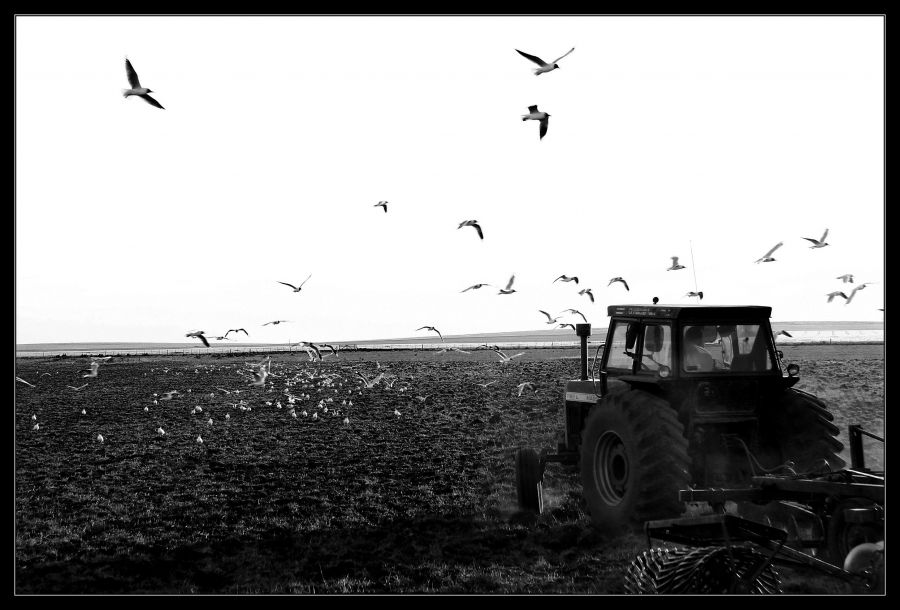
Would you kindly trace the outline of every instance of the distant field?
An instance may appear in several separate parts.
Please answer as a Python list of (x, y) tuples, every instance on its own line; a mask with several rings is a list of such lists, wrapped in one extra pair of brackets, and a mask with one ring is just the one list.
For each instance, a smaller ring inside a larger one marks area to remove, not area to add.
[[(431, 333), (418, 337), (412, 337), (347, 341), (320, 341), (336, 345), (355, 345), (363, 348), (388, 345), (401, 347), (407, 345), (437, 346), (443, 343), (455, 345), (501, 344), (526, 346), (530, 344), (565, 343), (577, 343), (577, 339), (570, 329), (541, 329), (539, 330), (457, 335), (445, 335), (443, 342)], [(780, 346), (800, 343), (874, 343), (884, 341), (884, 322), (845, 321), (841, 322), (808, 322), (772, 322), (772, 330), (786, 330), (795, 336), (791, 338), (782, 336), (777, 339)], [(104, 342), (16, 344), (16, 353), (25, 356), (37, 356), (46, 353), (121, 353), (154, 352), (158, 350), (190, 350), (198, 352), (206, 350), (198, 341), (162, 343), (142, 342)], [(286, 350), (286, 343), (263, 343), (220, 341), (211, 340), (211, 352), (243, 351), (273, 349)], [(591, 343), (605, 340), (607, 328), (592, 328)]]

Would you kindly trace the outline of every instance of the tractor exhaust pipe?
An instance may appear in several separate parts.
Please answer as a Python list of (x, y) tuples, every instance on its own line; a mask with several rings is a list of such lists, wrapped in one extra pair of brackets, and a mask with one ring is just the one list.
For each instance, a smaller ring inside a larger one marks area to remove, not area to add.
[(591, 325), (588, 323), (580, 323), (575, 325), (576, 335), (580, 338), (581, 360), (581, 381), (587, 381), (587, 363), (588, 359), (587, 350), (587, 340), (591, 333)]

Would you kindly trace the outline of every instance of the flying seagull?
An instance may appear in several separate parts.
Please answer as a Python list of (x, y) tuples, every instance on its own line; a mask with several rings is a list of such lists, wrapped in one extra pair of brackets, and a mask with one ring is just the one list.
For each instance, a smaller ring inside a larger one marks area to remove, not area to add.
[(547, 312), (543, 310), (537, 310), (541, 313), (544, 314), (547, 318), (547, 324), (552, 324), (557, 322), (558, 318), (554, 317), (553, 317)]
[(332, 353), (336, 356), (338, 356), (338, 351), (333, 345), (329, 344), (324, 344), (324, 343), (319, 345), (322, 347), (330, 349)]
[(539, 135), (541, 140), (546, 135), (548, 124), (549, 114), (543, 111), (539, 111), (537, 105), (528, 106), (529, 114), (521, 116), (523, 121), (530, 120), (538, 120), (540, 125), (539, 130)]
[(586, 295), (590, 297), (591, 302), (594, 303), (594, 296), (592, 293), (590, 288), (586, 288), (581, 290), (580, 290), (578, 294), (583, 295), (587, 294)]
[(501, 358), (501, 365), (509, 362), (513, 359), (524, 355), (524, 351), (511, 356), (509, 356), (501, 350), (496, 350), (497, 355)]
[(276, 321), (271, 321), (263, 324), (263, 326), (270, 325), (268, 324), (277, 325), (281, 323), (290, 322), (286, 320), (274, 320)]
[(31, 387), (37, 387), (32, 384), (17, 376), (15, 377), (16, 381), (23, 383)]
[(864, 289), (870, 282), (867, 283), (863, 283), (858, 285), (852, 290), (845, 303), (845, 304), (849, 304), (852, 300), (857, 292)]
[(230, 329), (225, 333), (225, 337), (227, 337), (229, 333), (234, 332), (244, 332), (248, 337), (249, 335), (245, 329), (241, 328), (237, 329)]
[(672, 256), (671, 259), (672, 261), (672, 265), (666, 270), (676, 270), (683, 269), (686, 267), (684, 266), (679, 264), (679, 257), (675, 256)]
[(552, 282), (554, 283), (560, 280), (567, 282), (574, 281), (577, 285), (579, 282), (579, 277), (575, 276), (570, 277), (565, 275), (561, 275)]
[(845, 274), (841, 276), (839, 276), (835, 279), (841, 279), (843, 283), (852, 283), (854, 282), (854, 278), (853, 274)]
[(585, 323), (589, 323), (588, 322), (584, 315), (579, 311), (575, 309), (571, 309), (562, 310), (564, 311), (560, 313), (569, 313), (576, 314), (580, 316), (581, 316)]
[(608, 286), (609, 286), (616, 282), (620, 282), (621, 283), (625, 286), (626, 290), (630, 290), (630, 289), (626, 281), (621, 277), (615, 277), (610, 279)]
[(687, 293), (685, 296), (690, 297), (698, 297), (701, 301), (703, 298), (703, 292), (701, 291), (696, 292), (692, 291)]
[(571, 327), (573, 331), (574, 331), (578, 332), (574, 324), (570, 323), (562, 323), (560, 324), (559, 324), (558, 328)]
[(291, 284), (284, 282), (277, 281), (282, 284), (283, 284), (292, 288), (294, 292), (300, 292), (304, 284), (310, 279), (311, 275), (311, 273), (299, 286), (295, 286)]
[(310, 356), (311, 360), (313, 355), (309, 352), (314, 352), (316, 356), (321, 362), (322, 358), (321, 353), (319, 348), (315, 343), (305, 341), (301, 341), (301, 342), (294, 344), (294, 346), (299, 345), (305, 349)]
[(379, 206), (383, 207), (384, 212), (387, 213), (387, 206), (388, 202), (383, 200), (373, 205), (373, 207), (377, 207)]
[(516, 290), (512, 288), (513, 283), (515, 278), (515, 273), (510, 278), (505, 288), (499, 290), (498, 294), (510, 294), (516, 292)]
[(431, 331), (432, 331), (437, 333), (441, 339), (442, 342), (443, 340), (441, 333), (435, 327), (431, 326), (425, 326), (418, 328), (417, 331), (425, 329)]
[(772, 262), (777, 260), (771, 256), (774, 252), (776, 250), (783, 245), (783, 242), (780, 242), (773, 247), (765, 254), (759, 259), (755, 261), (756, 263), (765, 262)]
[(828, 235), (829, 229), (828, 231), (827, 227), (821, 238), (817, 240), (813, 238), (804, 237), (803, 239), (808, 240), (814, 244), (810, 248), (821, 248), (830, 245), (824, 241)]
[(481, 228), (477, 220), (467, 220), (459, 223), (458, 229), (464, 226), (471, 226), (475, 228), (478, 234), (480, 239), (483, 239), (483, 233)]
[(844, 292), (840, 291), (836, 291), (827, 294), (828, 299), (827, 303), (831, 303), (835, 297), (839, 296), (844, 298), (846, 302), (848, 298), (846, 294)]
[(123, 90), (123, 96), (126, 98), (130, 96), (135, 95), (143, 99), (148, 103), (160, 109), (165, 109), (161, 104), (148, 94), (154, 92), (148, 88), (142, 87), (137, 74), (129, 60), (126, 58), (125, 62), (127, 78), (131, 88)]
[(83, 384), (83, 385), (76, 387), (69, 385), (66, 386), (74, 391), (78, 391), (88, 386), (88, 383)]
[(364, 383), (366, 388), (373, 388), (381, 381), (384, 376), (383, 372), (378, 374), (374, 379), (370, 380), (361, 373), (355, 370), (356, 375), (362, 379)]
[(792, 335), (788, 332), (784, 330), (780, 330), (774, 335), (777, 340), (777, 337), (783, 335), (787, 337), (792, 338)]
[(205, 331), (191, 331), (184, 336), (188, 337), (192, 337), (199, 338), (206, 347), (210, 347), (210, 345), (204, 334)]
[(539, 75), (543, 73), (551, 71), (558, 68), (557, 62), (569, 54), (574, 51), (574, 47), (567, 52), (553, 61), (548, 63), (538, 57), (521, 51), (517, 49), (515, 49), (519, 54), (533, 62), (539, 66), (538, 68), (534, 69), (534, 74)]
[(479, 289), (486, 286), (492, 286), (491, 284), (485, 283), (480, 283), (470, 286), (460, 292), (465, 292), (469, 290), (478, 289)]

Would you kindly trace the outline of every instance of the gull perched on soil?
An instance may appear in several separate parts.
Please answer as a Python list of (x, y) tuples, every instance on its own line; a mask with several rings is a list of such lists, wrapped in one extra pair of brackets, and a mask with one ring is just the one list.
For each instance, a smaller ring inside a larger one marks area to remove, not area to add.
[(479, 236), (479, 238), (483, 240), (483, 232), (477, 220), (467, 220), (459, 223), (458, 229), (467, 226), (471, 226), (475, 228)]
[(515, 278), (515, 273), (510, 278), (505, 288), (500, 290), (497, 294), (511, 294), (517, 291), (512, 288), (513, 283)]
[(675, 256), (672, 256), (671, 259), (672, 261), (672, 265), (666, 270), (676, 270), (683, 269), (686, 267), (684, 266), (679, 264), (679, 257)]
[(207, 339), (204, 335), (205, 331), (191, 331), (184, 336), (188, 337), (192, 337), (199, 338), (206, 347), (211, 347)]
[(538, 68), (534, 69), (534, 74), (537, 75), (551, 71), (558, 68), (557, 62), (569, 54), (574, 51), (574, 47), (567, 52), (553, 61), (551, 62), (546, 62), (538, 57), (521, 51), (517, 49), (515, 49), (519, 54), (533, 62), (539, 66)]
[(100, 363), (98, 362), (92, 362), (89, 369), (83, 370), (82, 372), (88, 371), (86, 374), (81, 377), (97, 377), (98, 375)]
[(387, 207), (388, 201), (380, 201), (373, 206), (373, 207), (377, 207), (379, 206), (383, 207), (384, 212), (387, 213)]
[(558, 318), (554, 317), (553, 317), (547, 312), (543, 310), (537, 310), (541, 313), (544, 314), (547, 318), (547, 324), (552, 324), (557, 322)]
[(817, 240), (813, 238), (804, 237), (804, 239), (813, 243), (813, 245), (809, 248), (821, 248), (830, 244), (824, 242), (828, 234), (829, 230), (828, 231), (827, 227), (821, 238)]
[(492, 286), (491, 284), (485, 283), (480, 283), (470, 286), (460, 292), (465, 292), (469, 290), (478, 289), (479, 289), (486, 286)]
[(279, 281), (277, 282), (287, 286), (288, 286), (292, 288), (294, 292), (300, 292), (304, 284), (310, 279), (311, 275), (310, 273), (309, 275), (299, 286), (295, 286), (289, 283)]
[(23, 383), (31, 387), (37, 387), (32, 384), (17, 376), (15, 377), (16, 381)]
[(546, 134), (548, 127), (549, 114), (543, 111), (539, 111), (537, 105), (528, 106), (529, 114), (521, 116), (523, 121), (530, 120), (539, 120), (539, 138), (542, 139)]
[(105, 442), (104, 441), (104, 438), (102, 434), (98, 434), (97, 437), (97, 441), (101, 443)]
[(777, 249), (783, 245), (783, 242), (779, 242), (766, 253), (762, 257), (755, 261), (756, 263), (765, 262), (772, 262), (777, 260), (771, 256)]
[(148, 94), (154, 91), (141, 85), (138, 76), (129, 60), (126, 58), (125, 62), (127, 79), (131, 88), (123, 90), (123, 96), (126, 98), (133, 95), (141, 98), (148, 103), (160, 109), (165, 109), (161, 104)]
[(534, 391), (534, 386), (532, 382), (524, 382), (517, 385), (518, 392), (518, 396), (522, 396), (523, 391), (527, 388), (528, 389)]
[(163, 428), (162, 427), (158, 427), (157, 429), (157, 433), (161, 436), (165, 435), (166, 434)]
[(841, 276), (839, 276), (835, 279), (841, 279), (843, 283), (852, 283), (854, 282), (854, 278), (853, 274), (845, 274)]
[(630, 290), (630, 289), (626, 281), (621, 277), (615, 277), (610, 279), (608, 286), (609, 286), (616, 282), (620, 282), (621, 283), (625, 286), (626, 290)]
[(593, 303), (594, 301), (594, 296), (592, 293), (590, 288), (586, 288), (581, 290), (580, 290), (578, 294), (580, 295), (584, 295), (585, 294), (590, 297), (591, 302)]
[(561, 280), (564, 282), (569, 282), (574, 281), (577, 285), (579, 282), (579, 277), (575, 276), (570, 277), (565, 275), (561, 275), (552, 282), (552, 283), (556, 283), (554, 282)]
[(196, 441), (198, 444), (203, 444), (203, 439), (200, 437), (202, 436), (198, 434), (198, 438), (197, 436)]
[(383, 372), (378, 374), (374, 379), (370, 380), (361, 373), (355, 370), (356, 375), (362, 379), (364, 383), (366, 388), (372, 388), (376, 385), (382, 380), (384, 376)]
[(437, 333), (441, 339), (442, 342), (443, 340), (441, 333), (435, 327), (431, 326), (425, 326), (418, 328), (417, 331), (425, 329), (431, 331), (432, 331)]

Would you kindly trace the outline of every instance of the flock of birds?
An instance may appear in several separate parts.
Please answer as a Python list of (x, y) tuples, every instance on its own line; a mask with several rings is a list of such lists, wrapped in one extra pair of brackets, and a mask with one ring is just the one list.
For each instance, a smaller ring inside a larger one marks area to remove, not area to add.
[[(149, 95), (153, 91), (141, 85), (137, 74), (130, 61), (126, 58), (126, 74), (130, 87), (122, 92), (125, 97), (135, 96), (156, 107), (163, 109), (162, 105)], [(514, 49), (523, 57), (537, 65), (533, 72), (538, 76), (559, 69), (558, 62), (574, 51), (574, 47), (549, 63), (538, 56)], [(530, 105), (528, 114), (522, 116), (522, 120), (536, 120), (540, 123), (539, 135), (541, 140), (546, 134), (550, 114), (538, 110), (538, 105)], [(831, 292), (826, 295), (829, 303), (838, 297), (843, 297), (845, 304), (850, 304), (857, 292), (873, 282), (866, 282), (855, 286), (849, 294), (841, 290)], [(457, 228), (472, 227), (476, 232), (479, 239), (484, 240), (483, 226), (476, 220), (472, 219), (460, 222)], [(755, 263), (768, 263), (777, 261), (773, 255), (785, 242), (779, 242), (758, 259)], [(829, 232), (827, 228), (820, 238), (802, 237), (812, 243), (811, 248), (818, 249), (829, 245), (826, 241)], [(499, 288), (497, 295), (508, 295), (518, 292), (513, 286), (516, 277), (513, 273), (503, 288)], [(321, 360), (321, 354), (318, 346), (310, 342), (303, 342), (299, 344), (310, 353), (310, 359), (315, 355)], [(571, 323), (558, 321), (559, 314), (555, 317), (542, 310), (537, 310), (548, 318), (548, 324), (559, 323), (559, 328), (574, 327)], [(313, 274), (309, 274), (304, 281), (297, 285), (282, 281), (277, 282), (290, 288), (296, 293), (300, 293)], [(199, 339), (207, 348), (210, 344), (205, 332), (193, 330), (185, 336)], [(681, 264), (678, 256), (671, 256), (671, 265), (666, 268), (667, 272), (687, 269), (685, 265)], [(627, 291), (631, 291), (628, 282), (621, 276), (610, 278), (607, 287), (620, 283)], [(595, 296), (590, 286), (578, 290), (578, 295), (587, 297), (591, 303), (595, 303)], [(494, 285), (487, 283), (477, 283), (462, 289), (462, 293), (477, 290)], [(561, 275), (552, 282), (580, 282), (577, 276)], [(685, 297), (703, 300), (705, 292), (698, 290), (686, 292)], [(249, 336), (245, 329), (231, 329), (222, 335), (214, 337), (218, 340), (227, 340), (230, 332), (243, 332)], [(387, 214), (389, 202), (385, 199), (373, 204)], [(853, 283), (853, 275), (845, 274), (837, 278), (846, 283)], [(289, 320), (272, 320), (262, 326), (276, 325), (289, 322)], [(423, 326), (416, 330), (428, 330), (437, 332), (433, 326)], [(574, 310), (563, 311), (578, 314), (587, 321), (583, 314)], [(653, 304), (658, 303), (659, 299), (653, 296)]]
[[(157, 437), (171, 436), (172, 419), (168, 416), (170, 430), (163, 429), (161, 420), (152, 420), (154, 410), (166, 403), (173, 408), (190, 397), (192, 403), (203, 402), (190, 407), (179, 431), (192, 435), (196, 433), (195, 443), (204, 445), (203, 433), (209, 436), (216, 427), (217, 419), (229, 426), (233, 414), (253, 412), (254, 407), (280, 410), (293, 420), (308, 418), (313, 422), (339, 418), (343, 426), (349, 426), (354, 396), (359, 401), (366, 391), (381, 387), (383, 392), (393, 393), (396, 399), (390, 402), (390, 417), (401, 418), (404, 399), (407, 406), (434, 403), (430, 394), (417, 394), (412, 384), (414, 378), (408, 375), (401, 378), (376, 361), (376, 374), (368, 374), (349, 364), (324, 372), (321, 365), (310, 367), (297, 363), (273, 363), (271, 355), (258, 362), (245, 362), (243, 366), (219, 365), (198, 366), (194, 370), (195, 375), (224, 371), (236, 381), (240, 379), (243, 383), (230, 387), (200, 381), (192, 388), (153, 392), (143, 410), (152, 419), (147, 428)], [(92, 357), (88, 369), (78, 369), (84, 378), (98, 378), (102, 367), (111, 360), (111, 356)], [(509, 355), (496, 346), (484, 344), (479, 349), (493, 350), (499, 358), (499, 365), (505, 365), (522, 356), (524, 352)], [(520, 398), (527, 389), (536, 394), (535, 384), (530, 381), (510, 384), (508, 395), (516, 393)], [(120, 435), (105, 428), (95, 436), (96, 442), (101, 443)], [(31, 415), (34, 432), (44, 429), (36, 413)], [(170, 374), (172, 367), (150, 368), (150, 373)], [(34, 389), (39, 386), (16, 375), (16, 381)], [(500, 379), (474, 384), (484, 389), (498, 383)], [(86, 383), (79, 386), (67, 385), (74, 393), (89, 387)], [(87, 409), (81, 407), (79, 415), (89, 417)], [(171, 374), (179, 376), (187, 372), (175, 369)], [(440, 337), (440, 332), (432, 327), (421, 327), (436, 332)], [(52, 376), (47, 371), (38, 376)], [(198, 425), (208, 432), (198, 431)], [(455, 348), (446, 349), (468, 353)], [(98, 418), (97, 426), (104, 425)], [(318, 346), (308, 345), (318, 351)]]

